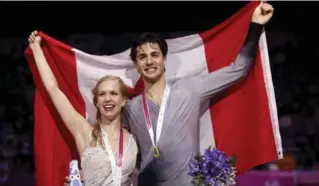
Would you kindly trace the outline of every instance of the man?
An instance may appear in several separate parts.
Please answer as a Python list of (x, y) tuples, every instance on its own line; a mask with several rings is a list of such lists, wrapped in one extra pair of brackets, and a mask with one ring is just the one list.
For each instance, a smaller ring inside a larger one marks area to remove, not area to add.
[(273, 8), (270, 4), (264, 3), (260, 3), (253, 13), (249, 32), (243, 47), (236, 59), (232, 64), (223, 68), (203, 76), (180, 80), (170, 84), (166, 82), (164, 73), (167, 53), (167, 44), (164, 39), (152, 34), (145, 34), (135, 41), (131, 49), (131, 58), (134, 62), (137, 70), (141, 75), (144, 85), (144, 91), (139, 95), (128, 102), (124, 113), (127, 126), (136, 137), (139, 145), (141, 158), (140, 167), (140, 174), (138, 180), (138, 186), (191, 186), (192, 177), (188, 175), (189, 168), (188, 166), (190, 159), (194, 157), (199, 151), (199, 124), (201, 104), (227, 89), (246, 76), (251, 68), (254, 59), (257, 52), (258, 43), (263, 25), (269, 21), (273, 14)]
[(189, 169), (188, 162), (199, 152), (199, 124), (201, 104), (230, 87), (247, 75), (251, 67), (257, 51), (258, 43), (263, 25), (269, 21), (273, 14), (273, 8), (270, 4), (264, 3), (260, 3), (253, 13), (249, 32), (245, 42), (244, 46), (234, 62), (230, 65), (204, 76), (180, 80), (172, 84), (167, 84), (164, 76), (167, 51), (167, 45), (164, 39), (152, 34), (144, 34), (134, 43), (131, 49), (131, 58), (134, 62), (137, 70), (141, 75), (144, 85), (144, 92), (131, 100), (127, 105), (125, 114), (129, 129), (137, 138), (140, 147), (141, 155), (141, 160), (139, 180), (139, 186), (149, 185), (164, 186), (171, 186), (175, 185), (182, 186), (191, 185), (191, 178), (188, 174)]

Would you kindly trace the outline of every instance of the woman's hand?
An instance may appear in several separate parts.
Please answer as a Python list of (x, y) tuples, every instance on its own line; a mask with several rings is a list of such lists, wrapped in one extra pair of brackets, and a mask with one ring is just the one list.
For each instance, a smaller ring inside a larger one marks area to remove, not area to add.
[(41, 44), (42, 38), (36, 34), (38, 34), (38, 33), (37, 31), (33, 31), (30, 35), (28, 39), (30, 48), (32, 49), (36, 46), (40, 46)]

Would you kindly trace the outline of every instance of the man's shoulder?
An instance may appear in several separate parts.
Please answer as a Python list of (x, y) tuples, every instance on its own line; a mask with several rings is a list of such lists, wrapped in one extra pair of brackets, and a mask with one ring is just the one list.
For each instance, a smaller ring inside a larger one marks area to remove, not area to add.
[(169, 84), (171, 88), (172, 89), (178, 91), (185, 91), (186, 88), (187, 90), (188, 85), (192, 82), (188, 79), (179, 79), (173, 82), (170, 82)]
[(139, 104), (140, 100), (141, 94), (138, 95), (133, 97), (134, 98), (129, 99), (126, 105), (127, 108), (131, 108), (135, 106), (137, 105), (135, 104)]

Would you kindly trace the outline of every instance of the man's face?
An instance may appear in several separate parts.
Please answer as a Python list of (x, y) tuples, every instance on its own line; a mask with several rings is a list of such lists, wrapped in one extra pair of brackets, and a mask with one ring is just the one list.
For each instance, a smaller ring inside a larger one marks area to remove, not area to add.
[(136, 63), (136, 68), (137, 70), (145, 81), (152, 83), (156, 82), (160, 77), (164, 75), (165, 65), (165, 58), (162, 53), (158, 44), (154, 43), (145, 43), (137, 48)]

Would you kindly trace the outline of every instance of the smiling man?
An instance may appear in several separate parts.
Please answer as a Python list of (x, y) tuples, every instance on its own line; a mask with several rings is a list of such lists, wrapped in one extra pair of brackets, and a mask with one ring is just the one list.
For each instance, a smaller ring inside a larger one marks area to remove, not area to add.
[(166, 41), (162, 38), (156, 35), (150, 34), (142, 34), (139, 39), (135, 41), (131, 49), (131, 58), (134, 62), (137, 70), (141, 75), (144, 85), (144, 91), (139, 95), (134, 98), (127, 104), (125, 112), (125, 117), (128, 127), (137, 138), (141, 153), (141, 161), (139, 181), (139, 186), (150, 185), (155, 186), (191, 186), (191, 176), (188, 175), (188, 165), (191, 158), (198, 153), (199, 137), (199, 124), (201, 104), (227, 89), (246, 76), (253, 65), (253, 60), (256, 56), (258, 44), (263, 25), (269, 21), (273, 14), (273, 8), (270, 4), (264, 3), (260, 3), (253, 12), (249, 32), (244, 45), (234, 62), (230, 65), (216, 71), (203, 76), (180, 80), (171, 84), (166, 81), (164, 73), (167, 53), (168, 49)]

